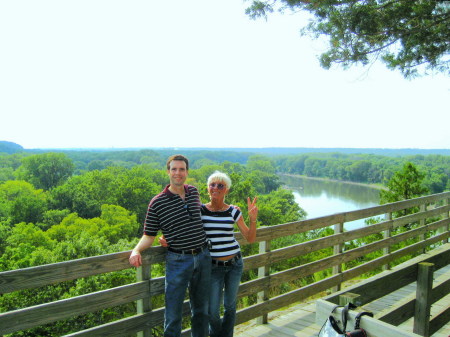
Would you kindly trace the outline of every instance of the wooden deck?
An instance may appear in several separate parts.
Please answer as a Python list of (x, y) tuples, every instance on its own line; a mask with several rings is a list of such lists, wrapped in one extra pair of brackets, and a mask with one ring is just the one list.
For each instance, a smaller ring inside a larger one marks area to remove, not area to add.
[(315, 302), (311, 301), (293, 306), (288, 309), (276, 311), (269, 314), (269, 323), (262, 325), (256, 325), (255, 320), (240, 325), (235, 328), (235, 337), (255, 337), (259, 336), (270, 337), (290, 337), (294, 336), (307, 337), (317, 337), (320, 327), (315, 322)]
[[(290, 336), (303, 337), (317, 337), (319, 331), (321, 327), (315, 323), (315, 310), (316, 308), (314, 300), (309, 302), (300, 303), (287, 309), (273, 312), (269, 314), (269, 323), (262, 325), (256, 325), (255, 320), (235, 327), (235, 337), (256, 337), (260, 336), (269, 337), (286, 337)], [(389, 306), (410, 296), (414, 296), (416, 289), (416, 283), (414, 282), (388, 295), (363, 306), (364, 310), (373, 312), (375, 314)], [(450, 294), (431, 306), (431, 315), (444, 309), (450, 307)], [(450, 265), (436, 271), (434, 275), (434, 283), (450, 279)], [(450, 322), (449, 322), (434, 334), (430, 337), (450, 337)], [(411, 333), (413, 329), (413, 320), (412, 318), (398, 326), (403, 330)]]

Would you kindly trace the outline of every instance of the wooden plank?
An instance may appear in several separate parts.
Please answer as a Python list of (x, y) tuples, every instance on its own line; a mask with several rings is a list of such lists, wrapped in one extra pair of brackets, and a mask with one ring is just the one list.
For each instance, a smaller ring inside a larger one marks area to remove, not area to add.
[(429, 323), (429, 332), (431, 336), (444, 326), (450, 322), (450, 306), (448, 305), (447, 307), (443, 309), (438, 313), (433, 316)]
[[(287, 236), (325, 227), (338, 223), (343, 223), (375, 216), (387, 213), (394, 212), (424, 204), (437, 202), (450, 197), (450, 192), (445, 192), (439, 194), (401, 201), (393, 203), (352, 211), (338, 213), (331, 215), (315, 218), (279, 225), (264, 227), (258, 229), (258, 233), (256, 238), (256, 242), (272, 240), (280, 237)], [(441, 212), (444, 213), (444, 207)], [(236, 236), (241, 239), (240, 235)]]
[(63, 337), (105, 337), (103, 336), (118, 337), (129, 336), (130, 334), (134, 334), (143, 330), (144, 329), (149, 329), (152, 327), (162, 325), (164, 321), (164, 309), (159, 309), (147, 313), (126, 318), (92, 328), (68, 334)]
[(414, 292), (405, 298), (398, 299), (394, 305), (389, 304), (389, 306), (382, 308), (385, 310), (382, 310), (374, 317), (384, 322), (392, 325), (397, 326), (406, 321), (414, 315), (416, 297)]
[(35, 306), (0, 314), (0, 334), (6, 334), (21, 330), (23, 330), (75, 316), (131, 302), (149, 295), (149, 281), (144, 281), (139, 283), (113, 288), (98, 292)]
[[(377, 226), (369, 226), (362, 231), (357, 230), (358, 234), (348, 232), (337, 234), (314, 240), (275, 250), (266, 254), (258, 254), (244, 259), (245, 270), (253, 269), (266, 266), (275, 263), (283, 261), (290, 258), (305, 254), (356, 239), (362, 236), (377, 233), (387, 228), (386, 224), (373, 231), (373, 227)], [(387, 246), (390, 246), (408, 239), (414, 237), (418, 236), (427, 232), (441, 227), (446, 224), (450, 223), (450, 219), (445, 219), (428, 225), (424, 227), (415, 229), (395, 236), (380, 240), (376, 242), (339, 254), (340, 258), (335, 258), (333, 263), (330, 267), (342, 262), (350, 261), (374, 251), (379, 250)], [(389, 255), (384, 259), (388, 262), (398, 257)], [(444, 237), (450, 233), (444, 234)]]
[[(367, 303), (371, 301), (406, 285), (416, 280), (417, 263), (424, 262), (434, 263), (437, 269), (450, 264), (450, 245), (447, 244), (411, 260), (403, 264), (398, 268), (394, 268), (389, 271), (385, 271), (365, 281), (363, 281), (354, 286), (349, 287), (344, 290), (347, 292), (353, 292), (361, 295), (362, 303)], [(338, 299), (341, 292), (338, 292), (323, 298), (333, 303), (338, 303)], [(402, 252), (409, 252), (410, 246), (392, 253), (391, 255), (396, 255)], [(379, 265), (383, 265), (384, 257), (378, 259)], [(420, 248), (425, 242), (415, 244), (416, 248)], [(439, 241), (439, 237), (434, 239)]]
[[(92, 257), (85, 258), (63, 262), (3, 272), (0, 273), (0, 293), (7, 293), (20, 290), (34, 288), (65, 281), (126, 269), (131, 268), (128, 259), (131, 251), (123, 252)], [(155, 247), (144, 252), (143, 256), (145, 263), (157, 263), (163, 261), (165, 255), (166, 249), (162, 247)]]
[(433, 287), (432, 295), (431, 298), (431, 302), (434, 303), (441, 299), (448, 294), (450, 294), (450, 278), (446, 280), (444, 280)]

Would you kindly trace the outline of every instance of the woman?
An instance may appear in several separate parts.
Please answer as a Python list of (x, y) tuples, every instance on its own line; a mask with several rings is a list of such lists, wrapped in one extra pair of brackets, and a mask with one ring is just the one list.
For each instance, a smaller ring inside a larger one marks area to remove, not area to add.
[[(246, 225), (239, 208), (225, 203), (225, 198), (231, 186), (231, 179), (224, 173), (216, 171), (208, 179), (208, 191), (211, 201), (201, 206), (201, 217), (206, 234), (211, 242), (210, 252), (212, 259), (212, 267), (209, 312), (210, 317), (209, 328), (211, 337), (232, 337), (235, 323), (237, 296), (243, 269), (243, 263), (239, 245), (234, 236), (234, 224), (236, 223), (240, 231), (249, 243), (255, 242), (256, 232), (256, 222), (258, 211), (256, 204), (257, 197), (252, 200), (247, 199), (250, 227)], [(223, 300), (224, 312), (223, 319), (220, 318), (220, 307)]]
[[(240, 231), (249, 243), (255, 242), (256, 234), (256, 222), (258, 211), (256, 204), (257, 197), (252, 200), (247, 199), (250, 227), (246, 225), (239, 208), (225, 203), (225, 198), (231, 186), (231, 179), (224, 173), (216, 171), (209, 177), (207, 182), (210, 201), (201, 207), (201, 217), (206, 234), (211, 243), (210, 252), (212, 259), (211, 283), (209, 305), (209, 329), (210, 337), (229, 337), (233, 336), (236, 312), (237, 295), (243, 269), (243, 262), (239, 244), (234, 237), (234, 224), (236, 223)], [(223, 320), (220, 316), (220, 309), (222, 302), (224, 306)], [(161, 245), (168, 246), (165, 240), (162, 236), (159, 240)]]

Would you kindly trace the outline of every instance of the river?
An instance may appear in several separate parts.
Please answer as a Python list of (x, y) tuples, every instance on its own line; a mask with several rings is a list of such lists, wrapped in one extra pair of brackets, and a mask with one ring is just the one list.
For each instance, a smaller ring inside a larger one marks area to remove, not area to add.
[[(307, 212), (307, 219), (370, 207), (379, 205), (379, 190), (370, 186), (357, 184), (301, 177), (286, 176), (282, 175), (280, 179), (285, 186), (293, 191), (295, 199), (299, 206)], [(345, 223), (345, 230), (351, 230), (364, 226), (364, 219)]]

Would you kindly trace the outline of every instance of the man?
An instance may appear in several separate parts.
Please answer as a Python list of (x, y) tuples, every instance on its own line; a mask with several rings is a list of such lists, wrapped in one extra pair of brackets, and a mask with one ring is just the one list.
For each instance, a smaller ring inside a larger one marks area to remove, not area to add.
[(132, 252), (129, 259), (131, 265), (137, 267), (142, 264), (141, 252), (152, 245), (158, 230), (162, 230), (169, 246), (166, 258), (165, 301), (164, 337), (177, 337), (181, 335), (182, 321), (182, 307), (187, 287), (189, 291), (191, 310), (191, 328), (193, 337), (206, 337), (208, 333), (208, 291), (210, 282), (211, 266), (212, 265), (206, 237), (202, 224), (200, 212), (201, 204), (198, 191), (195, 187), (184, 184), (188, 175), (189, 164), (187, 158), (181, 155), (170, 156), (167, 162), (167, 170), (170, 182), (161, 193), (156, 196), (150, 201), (144, 225), (144, 234)]

